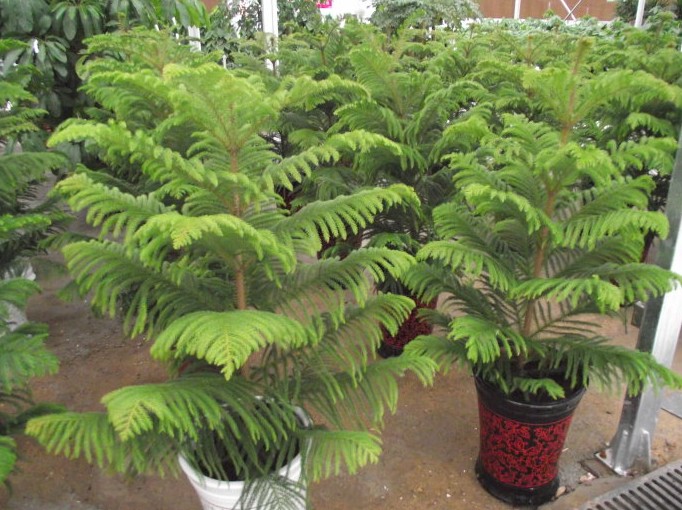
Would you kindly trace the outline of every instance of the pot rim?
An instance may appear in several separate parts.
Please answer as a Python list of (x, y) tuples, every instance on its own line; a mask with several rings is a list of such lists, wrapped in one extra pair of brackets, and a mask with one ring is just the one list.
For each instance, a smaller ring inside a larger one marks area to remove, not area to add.
[(566, 397), (553, 400), (530, 402), (513, 398), (513, 397), (504, 393), (496, 386), (478, 376), (474, 375), (475, 384), (479, 403), (499, 414), (521, 423), (549, 423), (562, 419), (566, 416), (573, 413), (587, 389), (583, 386), (572, 389)]
[[(192, 482), (204, 487), (211, 489), (227, 488), (237, 490), (243, 490), (247, 482), (243, 480), (221, 480), (205, 475), (191, 466), (186, 456), (179, 452), (178, 457), (179, 465), (184, 473)], [(286, 477), (289, 472), (300, 467), (302, 460), (301, 453), (299, 453), (277, 471), (278, 475)], [(308, 428), (313, 424), (312, 419), (304, 409), (298, 406), (294, 406), (294, 411), (304, 428)]]
[(570, 388), (564, 397), (542, 402), (536, 401), (530, 401), (520, 400), (512, 395), (506, 394), (497, 386), (478, 375), (473, 374), (476, 386), (488, 394), (499, 396), (511, 402), (531, 407), (536, 406), (544, 408), (549, 407), (556, 403), (562, 403), (577, 397), (578, 395), (582, 396), (587, 389), (587, 387), (583, 385), (579, 385), (574, 388)]

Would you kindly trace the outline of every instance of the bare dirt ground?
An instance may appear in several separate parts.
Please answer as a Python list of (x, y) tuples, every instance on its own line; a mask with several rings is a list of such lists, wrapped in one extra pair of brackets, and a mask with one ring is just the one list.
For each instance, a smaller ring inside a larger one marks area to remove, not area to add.
[[(475, 390), (470, 377), (461, 372), (452, 372), (438, 379), (432, 388), (424, 388), (413, 378), (405, 378), (401, 383), (401, 399), (398, 413), (387, 420), (384, 436), (384, 453), (379, 464), (365, 468), (355, 476), (342, 476), (312, 485), (309, 489), (314, 510), (403, 510), (440, 509), (499, 510), (510, 507), (489, 496), (476, 482), (473, 467), (477, 453), (478, 429)], [(35, 381), (36, 399), (63, 403), (73, 410), (98, 410), (100, 397), (121, 385), (159, 380), (163, 370), (149, 358), (146, 344), (141, 340), (125, 339), (115, 321), (93, 317), (86, 302), (64, 303), (54, 295), (62, 281), (42, 282), (45, 291), (31, 301), (28, 313), (30, 319), (48, 323), (51, 331), (49, 346), (61, 359), (60, 374)], [(109, 475), (83, 461), (73, 461), (47, 455), (31, 439), (21, 438), (19, 442), (21, 457), (20, 472), (12, 477), (13, 495), (0, 495), (0, 508), (11, 510), (198, 510), (200, 505), (187, 481), (183, 477), (162, 479), (151, 477), (128, 480)], [(606, 445), (616, 430), (622, 404), (622, 394), (602, 394), (590, 389), (578, 408), (561, 462), (562, 480), (568, 493), (548, 508), (571, 508), (589, 496), (579, 478), (587, 473), (581, 463)], [(660, 465), (682, 458), (682, 421), (661, 410), (653, 448), (654, 459)], [(626, 332), (621, 323), (611, 321), (603, 325), (624, 344), (634, 345), (638, 329), (631, 327)]]

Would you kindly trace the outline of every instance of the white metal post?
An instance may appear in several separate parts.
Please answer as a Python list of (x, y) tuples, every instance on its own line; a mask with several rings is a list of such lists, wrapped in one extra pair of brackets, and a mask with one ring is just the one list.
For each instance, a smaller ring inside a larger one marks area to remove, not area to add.
[[(633, 467), (643, 463), (649, 469), (651, 462), (651, 444), (663, 396), (649, 388), (640, 395), (626, 398), (624, 404), (618, 429), (609, 448), (596, 455), (619, 475), (627, 475)], [(675, 352), (682, 324), (682, 289), (678, 288), (660, 298), (652, 300), (646, 306), (638, 340), (638, 349), (651, 353), (662, 365), (671, 366)], [(666, 204), (666, 212), (670, 226), (670, 236), (659, 245), (656, 256), (656, 264), (680, 274), (682, 270), (682, 131), (678, 143), (678, 150)]]
[(566, 0), (560, 0), (560, 2), (563, 6), (567, 12), (567, 16), (563, 19), (567, 20), (569, 17), (574, 21), (576, 20), (576, 17), (573, 12), (575, 10), (575, 6), (572, 10), (565, 1)]
[(520, 19), (521, 5), (521, 0), (515, 0), (514, 9), (514, 19)]
[(646, 0), (638, 0), (638, 2), (635, 21), (635, 27), (640, 27), (643, 25), (644, 15)]
[[(583, 0), (578, 0), (576, 4), (571, 8), (567, 15), (564, 19), (565, 21), (569, 18), (567, 17), (572, 17), (574, 21), (575, 20), (576, 20), (575, 12), (578, 7), (582, 4)], [(589, 15), (589, 5), (586, 10), (587, 10)]]
[(266, 43), (268, 46), (269, 50), (273, 51), (277, 49), (278, 27), (278, 19), (277, 0), (262, 0), (262, 19), (263, 31), (266, 37)]
[(191, 26), (187, 28), (189, 38), (190, 38), (189, 44), (195, 51), (200, 52), (202, 47), (201, 44), (201, 32), (199, 27)]

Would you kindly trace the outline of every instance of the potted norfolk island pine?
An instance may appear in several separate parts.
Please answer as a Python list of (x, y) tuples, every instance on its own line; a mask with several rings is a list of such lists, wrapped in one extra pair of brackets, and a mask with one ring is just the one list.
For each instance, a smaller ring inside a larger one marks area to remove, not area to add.
[(558, 461), (573, 412), (588, 384), (615, 388), (624, 383), (630, 395), (638, 393), (645, 384), (681, 386), (682, 378), (656, 362), (650, 354), (615, 345), (599, 333), (604, 317), (639, 299), (664, 294), (681, 278), (659, 267), (639, 262), (645, 235), (649, 232), (665, 237), (668, 226), (662, 213), (647, 211), (648, 197), (654, 185), (649, 175), (626, 177), (627, 165), (670, 164), (676, 141), (641, 137), (601, 148), (594, 143), (595, 137), (582, 136), (593, 119), (615, 102), (635, 108), (651, 99), (679, 104), (679, 91), (642, 72), (610, 71), (599, 75), (584, 73), (581, 64), (587, 43), (581, 42), (574, 66), (525, 70), (524, 83), (535, 120), (519, 114), (501, 114), (501, 128), (488, 116), (471, 117), (445, 134), (463, 139), (462, 152), (450, 156), (457, 193), (453, 200), (433, 211), (438, 239), (425, 245), (416, 255), (420, 262), (408, 275), (408, 285), (424, 300), (443, 294), (443, 308), (431, 316), (442, 333), (419, 337), (408, 346), (405, 352), (431, 355), (444, 370), (457, 362), (469, 367), (475, 378), (479, 398), (480, 450), (475, 469), (480, 482), (491, 494), (511, 504), (540, 504), (554, 497), (558, 484)]
[[(436, 365), (424, 355), (372, 362), (384, 327), (394, 331), (414, 306), (407, 297), (372, 293), (373, 281), (398, 276), (414, 263), (411, 256), (389, 249), (358, 249), (345, 258), (314, 259), (323, 238), (343, 237), (366, 226), (378, 212), (392, 206), (415, 206), (415, 194), (405, 186), (369, 189), (328, 201), (313, 202), (291, 214), (275, 190), (279, 186), (290, 187), (322, 162), (331, 163), (347, 150), (363, 151), (379, 138), (359, 131), (346, 132), (290, 157), (279, 157), (262, 136), (275, 128), (281, 111), (300, 91), (293, 82), (281, 90), (267, 92), (258, 77), (240, 76), (214, 64), (173, 65), (134, 71), (135, 62), (165, 53), (128, 46), (118, 65), (107, 65), (104, 59), (95, 59), (85, 68), (92, 95), (111, 115), (108, 121), (75, 120), (60, 129), (50, 142), (85, 141), (108, 165), (131, 165), (143, 173), (153, 192), (135, 196), (114, 185), (116, 181), (84, 168), (58, 185), (74, 210), (88, 210), (88, 221), (101, 227), (101, 238), (67, 245), (63, 251), (76, 281), (98, 310), (114, 314), (121, 308), (126, 329), (133, 335), (144, 334), (151, 340), (151, 356), (169, 366), (168, 381), (121, 388), (102, 397), (103, 411), (53, 414), (30, 421), (27, 430), (52, 453), (84, 458), (123, 474), (177, 471), (178, 455), (205, 508), (267, 508), (265, 502), (283, 508), (305, 508), (305, 481), (333, 475), (345, 467), (350, 472), (377, 460), (381, 448), (378, 435), (385, 410), (395, 410), (398, 375), (410, 370), (427, 383)], [(100, 45), (120, 48), (128, 33), (96, 39)], [(169, 44), (152, 34), (153, 44)]]
[[(378, 145), (365, 152), (356, 154), (351, 164), (320, 169), (307, 183), (298, 201), (303, 203), (311, 197), (317, 198), (335, 195), (367, 186), (371, 183), (404, 184), (414, 189), (421, 202), (420, 209), (403, 210), (396, 208), (381, 213), (362, 235), (369, 246), (388, 246), (413, 254), (425, 243), (433, 238), (432, 212), (434, 207), (448, 199), (454, 189), (451, 183), (452, 168), (442, 162), (442, 156), (458, 145), (452, 140), (443, 138), (442, 134), (451, 121), (469, 113), (487, 92), (483, 87), (471, 82), (449, 82), (437, 65), (427, 66), (427, 58), (421, 61), (397, 49), (392, 52), (383, 49), (368, 35), (368, 41), (358, 45), (347, 55), (360, 90), (334, 111), (338, 121), (327, 130), (327, 135), (348, 130), (366, 130), (392, 141), (391, 145)], [(430, 331), (430, 325), (422, 318), (423, 310), (435, 307), (435, 299), (427, 302), (417, 302), (417, 306), (395, 334), (387, 332), (378, 353), (385, 357), (400, 355), (405, 345), (415, 337)], [(422, 44), (410, 40), (411, 32), (403, 29), (393, 42), (396, 48), (409, 47), (418, 55), (450, 51), (435, 43)], [(398, 280), (389, 278), (378, 286), (380, 290), (412, 297), (410, 291)], [(398, 144), (400, 152), (393, 150), (393, 144)], [(367, 27), (368, 34), (372, 34), (372, 27)]]
[[(65, 166), (65, 160), (59, 154), (37, 151), (20, 149), (22, 142), (39, 129), (35, 123), (46, 113), (35, 107), (37, 100), (25, 87), (33, 70), (28, 65), (6, 69), (0, 75), (0, 97), (4, 101), (0, 112), (0, 489), (9, 486), (8, 479), (15, 469), (18, 455), (14, 436), (23, 432), (26, 420), (46, 412), (54, 412), (59, 406), (34, 402), (30, 389), (30, 379), (57, 372), (59, 361), (45, 346), (48, 333), (46, 325), (28, 321), (24, 312), (28, 299), (41, 290), (38, 284), (27, 277), (31, 271), (30, 259), (41, 251), (41, 242), (50, 234), (50, 230), (66, 220), (65, 215), (52, 200), (40, 200), (36, 198), (36, 186), (42, 182), (47, 172)], [(24, 48), (24, 44), (16, 40), (0, 39), (0, 55), (4, 55), (9, 51)]]

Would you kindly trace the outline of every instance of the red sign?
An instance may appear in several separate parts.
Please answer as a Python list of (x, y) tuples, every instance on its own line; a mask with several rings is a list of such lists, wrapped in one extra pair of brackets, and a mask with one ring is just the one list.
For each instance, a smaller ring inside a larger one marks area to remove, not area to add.
[(317, 1), (316, 6), (319, 8), (328, 8), (332, 7), (332, 0), (323, 0), (318, 2)]

